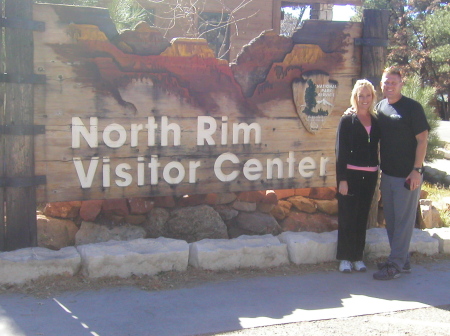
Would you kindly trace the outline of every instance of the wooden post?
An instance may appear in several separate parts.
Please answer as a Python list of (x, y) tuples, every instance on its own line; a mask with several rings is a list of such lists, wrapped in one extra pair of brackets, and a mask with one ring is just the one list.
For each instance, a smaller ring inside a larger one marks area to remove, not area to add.
[[(363, 23), (362, 52), (362, 57), (361, 78), (365, 78), (371, 81), (376, 88), (378, 93), (380, 94), (380, 86), (381, 76), (385, 66), (387, 54), (387, 50), (389, 14), (389, 10), (381, 10), (365, 9), (363, 13)], [(379, 186), (381, 180), (378, 180), (371, 206), (367, 226), (369, 228), (378, 226), (377, 220), (378, 216), (378, 203), (380, 195)]]
[[(5, 189), (6, 211), (6, 233), (5, 250), (13, 250), (37, 245), (36, 202), (35, 186), (27, 181), (32, 181), (34, 174), (34, 136), (31, 130), (34, 122), (33, 93), (33, 84), (21, 79), (29, 77), (34, 73), (33, 58), (34, 58), (33, 31), (25, 28), (7, 28), (5, 30), (5, 43), (6, 55), (5, 72), (17, 78), (5, 83), (5, 109), (4, 124), (13, 127), (4, 136), (4, 173), (8, 184)], [(32, 20), (32, 0), (5, 0), (5, 15), (7, 19), (21, 20), (28, 21)]]
[[(4, 209), (5, 209), (4, 192), (4, 188), (0, 187), (0, 251), (5, 251), (6, 227)], [(0, 27), (0, 74), (4, 72), (4, 62), (5, 58), (4, 41), (4, 29)], [(4, 138), (2, 133), (0, 131), (0, 179), (5, 178), (4, 171)], [(0, 125), (4, 125), (4, 104), (5, 88), (5, 84), (0, 82)], [(0, 0), (0, 11), (1, 17), (4, 17), (4, 0)]]

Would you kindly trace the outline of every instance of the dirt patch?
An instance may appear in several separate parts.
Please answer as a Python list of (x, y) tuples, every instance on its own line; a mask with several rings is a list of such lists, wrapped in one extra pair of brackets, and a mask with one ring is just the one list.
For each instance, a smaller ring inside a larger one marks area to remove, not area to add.
[[(128, 278), (110, 277), (106, 277), (95, 279), (85, 277), (79, 274), (72, 277), (55, 276), (49, 277), (42, 277), (36, 280), (20, 285), (6, 285), (0, 286), (0, 294), (11, 293), (20, 293), (42, 298), (56, 296), (64, 292), (73, 291), (91, 291), (99, 290), (103, 288), (120, 287), (135, 287), (147, 291), (157, 291), (193, 287), (205, 283), (218, 282), (237, 279), (271, 276), (283, 276), (305, 274), (316, 272), (337, 272), (338, 262), (326, 262), (328, 263), (298, 265), (292, 264), (277, 267), (261, 269), (255, 268), (249, 268), (226, 271), (211, 271), (196, 269), (189, 266), (187, 270), (183, 272), (178, 272), (174, 271), (161, 273), (154, 276), (132, 276)], [(418, 253), (413, 253), (411, 257), (412, 266), (422, 264), (432, 263), (441, 260), (450, 260), (450, 254), (439, 254), (431, 257)], [(368, 267), (373, 269), (379, 260), (374, 260), (367, 263)]]

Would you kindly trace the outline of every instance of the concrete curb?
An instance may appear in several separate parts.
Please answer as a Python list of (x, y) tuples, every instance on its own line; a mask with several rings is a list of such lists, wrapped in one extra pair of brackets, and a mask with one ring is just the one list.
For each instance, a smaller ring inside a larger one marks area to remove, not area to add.
[(274, 267), (289, 263), (287, 245), (283, 244), (273, 235), (268, 234), (261, 236), (241, 236), (235, 239), (221, 239), (217, 240), (211, 239), (206, 239), (190, 244), (189, 263), (193, 267), (211, 270), (230, 270), (239, 268), (254, 267), (263, 268)]
[[(289, 263), (300, 264), (309, 264), (336, 260), (337, 231), (320, 233), (304, 232), (285, 232), (277, 237), (271, 235), (257, 236), (244, 236), (228, 240), (217, 240), (207, 239), (189, 244), (185, 241), (160, 237), (156, 239), (138, 239), (130, 241), (113, 241), (62, 248), (59, 252), (42, 248), (29, 248), (0, 253), (0, 284), (22, 284), (40, 277), (57, 275), (72, 276), (81, 270), (84, 276), (95, 278), (106, 276), (128, 277), (132, 275), (152, 275), (170, 270), (185, 271), (189, 264), (197, 268), (213, 270), (228, 270), (249, 267), (269, 268)], [(414, 230), (410, 248), (410, 252), (418, 252), (428, 255), (443, 253), (450, 253), (450, 229)], [(365, 256), (369, 259), (387, 256), (390, 252), (386, 229), (375, 228), (367, 230)]]
[(39, 247), (26, 248), (10, 252), (6, 252), (0, 253), (0, 284), (21, 284), (38, 278), (44, 276), (60, 275), (71, 276), (75, 275), (79, 270), (81, 266), (81, 257), (75, 247), (68, 247), (55, 251)]

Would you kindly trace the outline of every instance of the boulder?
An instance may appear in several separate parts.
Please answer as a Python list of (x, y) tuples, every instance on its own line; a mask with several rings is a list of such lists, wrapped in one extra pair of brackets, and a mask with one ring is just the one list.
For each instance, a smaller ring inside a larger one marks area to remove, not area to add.
[(237, 197), (238, 200), (243, 202), (256, 203), (260, 202), (264, 197), (265, 196), (263, 192), (257, 191), (246, 191), (239, 193), (239, 195)]
[(278, 206), (274, 206), (270, 213), (274, 218), (278, 220), (282, 220), (289, 214), (289, 210), (288, 210), (280, 205), (276, 205)]
[(153, 199), (154, 203), (154, 207), (169, 208), (173, 208), (176, 206), (176, 202), (173, 196), (163, 196), (159, 197), (154, 197)]
[(177, 206), (181, 207), (190, 206), (195, 206), (200, 205), (205, 203), (207, 196), (206, 194), (200, 194), (198, 195), (185, 195), (179, 199), (178, 198), (177, 205)]
[(38, 246), (40, 247), (47, 248), (53, 250), (58, 250), (65, 247), (69, 246), (73, 246), (75, 243), (75, 236), (79, 229), (78, 228), (73, 221), (60, 219), (49, 217), (42, 215), (37, 215), (37, 224)]
[(311, 192), (311, 188), (300, 188), (298, 189), (294, 189), (294, 195), (296, 196), (300, 196), (309, 197), (309, 196)]
[(432, 200), (421, 199), (419, 202), (420, 213), (419, 214), (420, 216), (419, 221), (422, 229), (426, 228), (427, 229), (443, 227), (443, 221), (441, 218), (440, 213), (433, 205)]
[(123, 217), (127, 216), (130, 212), (129, 211), (127, 199), (107, 199), (109, 200), (104, 200), (102, 206), (102, 212), (106, 215), (114, 215)]
[(147, 218), (143, 226), (146, 232), (146, 238), (155, 238), (167, 236), (167, 232), (166, 223), (170, 216), (169, 212), (163, 208), (154, 208), (148, 213)]
[(86, 201), (83, 201), (81, 205), (80, 212), (80, 216), (82, 220), (90, 222), (94, 222), (99, 214), (101, 213), (102, 208), (103, 200), (90, 200)]
[(136, 239), (140, 238), (144, 238), (146, 234), (145, 230), (141, 227), (129, 225), (118, 226), (111, 229), (105, 226), (96, 224), (91, 222), (82, 222), (81, 226), (75, 237), (76, 245), (92, 244), (93, 243), (106, 242), (111, 240), (120, 241), (124, 241)]
[(232, 207), (236, 210), (246, 212), (252, 212), (256, 211), (257, 207), (257, 205), (256, 203), (246, 202), (238, 200), (237, 200), (233, 203)]
[(234, 238), (243, 235), (262, 235), (269, 234), (276, 235), (280, 233), (281, 229), (278, 223), (273, 216), (264, 213), (256, 212), (249, 213), (245, 212), (240, 212), (238, 216), (232, 220), (228, 227), (230, 238)]
[(294, 196), (295, 196), (295, 189), (282, 189), (278, 190), (273, 190), (273, 191), (277, 196), (277, 197), (279, 200), (288, 198)]
[(331, 200), (313, 200), (316, 205), (318, 210), (323, 213), (330, 215), (337, 215), (338, 213), (338, 202), (336, 198), (335, 198)]
[(194, 207), (186, 207), (173, 210), (169, 219), (167, 222), (168, 236), (170, 238), (186, 240), (188, 242), (192, 242), (208, 238), (217, 239), (228, 239), (227, 229), (225, 224), (219, 214), (211, 207), (207, 205), (202, 205)]
[(302, 213), (296, 212), (291, 212), (288, 217), (283, 220), (280, 225), (281, 225), (283, 231), (288, 231), (297, 232), (306, 231), (319, 233), (337, 230), (338, 225), (337, 221), (337, 217), (333, 216), (329, 216), (321, 213), (313, 214)]
[(238, 196), (234, 193), (230, 192), (231, 193), (216, 193), (208, 194), (206, 198), (205, 203), (209, 205), (222, 205), (231, 203), (235, 201), (237, 197)]
[(48, 217), (65, 218), (76, 218), (79, 214), (82, 202), (80, 201), (72, 201), (70, 202), (61, 202), (47, 203), (44, 209), (43, 214)]
[(151, 211), (154, 207), (154, 203), (151, 199), (142, 197), (137, 197), (129, 199), (128, 198), (128, 203), (130, 210), (130, 214), (133, 215), (144, 215)]
[(145, 222), (147, 217), (144, 215), (131, 215), (131, 214), (125, 217), (124, 218), (124, 222), (131, 225), (135, 225), (137, 226), (141, 225)]
[(311, 191), (309, 195), (309, 198), (324, 200), (332, 200), (336, 195), (336, 188), (334, 187), (324, 187), (320, 188), (311, 188)]
[(272, 191), (268, 192), (266, 192), (266, 193), (261, 200), (257, 205), (257, 209), (259, 212), (266, 213), (270, 213), (274, 207), (278, 204), (278, 198), (276, 194)]
[(224, 221), (228, 221), (232, 219), (238, 215), (239, 213), (238, 211), (228, 206), (220, 205), (213, 207), (216, 212), (218, 212), (221, 217)]
[(296, 196), (288, 198), (290, 199), (287, 200), (294, 205), (293, 206), (299, 210), (299, 211), (309, 213), (313, 213), (317, 211), (317, 208), (315, 203), (311, 200), (305, 197), (301, 196)]

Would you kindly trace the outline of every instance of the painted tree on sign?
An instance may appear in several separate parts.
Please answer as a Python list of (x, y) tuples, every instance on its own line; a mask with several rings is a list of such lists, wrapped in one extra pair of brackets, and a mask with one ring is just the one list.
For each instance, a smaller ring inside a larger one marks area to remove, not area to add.
[(309, 78), (307, 82), (308, 86), (305, 90), (305, 102), (306, 106), (302, 113), (304, 113), (308, 115), (316, 115), (313, 111), (317, 104), (316, 98), (318, 94), (317, 95), (316, 88), (316, 84), (310, 79)]

